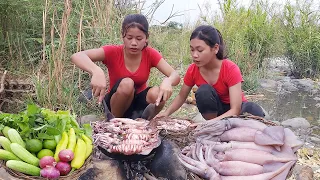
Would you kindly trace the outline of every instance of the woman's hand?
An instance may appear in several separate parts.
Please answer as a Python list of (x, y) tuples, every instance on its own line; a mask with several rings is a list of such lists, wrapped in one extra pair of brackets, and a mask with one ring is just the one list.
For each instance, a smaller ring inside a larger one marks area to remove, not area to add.
[(166, 117), (170, 115), (165, 111), (166, 112), (161, 112), (155, 116), (155, 118)]
[(156, 101), (156, 106), (158, 106), (159, 105), (161, 101), (166, 101), (171, 97), (172, 93), (172, 83), (170, 79), (168, 78), (164, 78), (164, 79), (160, 86), (160, 89), (157, 100)]
[(101, 103), (104, 97), (105, 97), (106, 91), (106, 80), (105, 75), (103, 71), (100, 67), (97, 66), (97, 69), (94, 71), (92, 73), (91, 83), (90, 84), (92, 88), (92, 93), (94, 97), (98, 97), (98, 103)]

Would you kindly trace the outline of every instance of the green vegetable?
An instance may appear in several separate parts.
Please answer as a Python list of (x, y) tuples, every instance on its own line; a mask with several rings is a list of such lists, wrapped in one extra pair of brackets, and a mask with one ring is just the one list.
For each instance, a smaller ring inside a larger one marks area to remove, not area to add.
[(91, 139), (85, 135), (83, 133), (82, 136), (81, 136), (84, 141), (85, 141), (86, 145), (86, 154), (85, 159), (87, 159), (90, 155), (91, 154), (93, 149), (93, 145)]
[(10, 152), (12, 152), (10, 146), (11, 143), (9, 139), (3, 136), (0, 136), (0, 143), (2, 147), (6, 150)]
[(6, 125), (2, 131), (3, 135), (7, 138), (9, 138), (8, 135), (8, 130), (12, 128), (9, 127), (7, 126)]
[(55, 138), (53, 139), (56, 141), (57, 145), (61, 139), (61, 135), (57, 135), (53, 137)]
[(20, 172), (30, 175), (35, 176), (40, 176), (40, 168), (37, 167), (27, 163), (21, 161), (15, 160), (9, 160), (6, 162), (6, 166), (9, 167), (9, 168), (14, 170)]
[(92, 126), (91, 128), (90, 124), (82, 124), (83, 127), (85, 132), (85, 135), (91, 139), (92, 135)]
[(69, 137), (67, 149), (72, 150), (70, 151), (74, 152), (74, 149), (76, 145), (76, 137), (75, 132), (73, 128), (70, 128), (69, 133), (68, 139)]
[(0, 159), (3, 160), (7, 161), (8, 160), (17, 160), (21, 161), (20, 160), (17, 156), (10, 152), (2, 149), (0, 149)]
[(62, 137), (58, 144), (57, 143), (56, 150), (54, 156), (54, 157), (57, 162), (59, 161), (59, 157), (58, 156), (60, 151), (67, 148), (68, 142), (68, 134), (65, 132), (63, 132), (62, 135)]
[(28, 139), (37, 139), (41, 140), (48, 139), (55, 139), (57, 142), (59, 135), (73, 127), (76, 134), (77, 135), (83, 134), (85, 130), (78, 125), (75, 114), (71, 114), (69, 110), (63, 111), (62, 110), (56, 111), (44, 108), (41, 108), (34, 104), (28, 104), (26, 110), (16, 114), (2, 113), (0, 115), (0, 129), (6, 137), (6, 132), (8, 128), (13, 128), (20, 132), (21, 138), (25, 140)]
[(12, 143), (16, 143), (20, 144), (24, 149), (26, 146), (25, 142), (23, 141), (19, 133), (14, 129), (9, 129), (8, 132), (8, 136), (10, 140)]
[(55, 150), (55, 149), (57, 145), (56, 141), (54, 140), (44, 140), (43, 143), (43, 148), (46, 149)]
[(74, 155), (74, 159), (71, 162), (71, 167), (75, 169), (77, 169), (81, 168), (84, 163), (86, 158), (85, 159), (86, 155), (86, 143), (80, 138), (78, 138), (77, 143), (75, 149)]
[(16, 143), (11, 143), (10, 148), (11, 146), (11, 149), (16, 156), (22, 160), (30, 164), (35, 166), (39, 166), (39, 159), (33, 155), (28, 151), (20, 145)]
[(29, 152), (34, 153), (36, 153), (40, 151), (41, 149), (42, 151), (43, 146), (41, 141), (37, 139), (30, 139), (26, 141), (26, 148)]

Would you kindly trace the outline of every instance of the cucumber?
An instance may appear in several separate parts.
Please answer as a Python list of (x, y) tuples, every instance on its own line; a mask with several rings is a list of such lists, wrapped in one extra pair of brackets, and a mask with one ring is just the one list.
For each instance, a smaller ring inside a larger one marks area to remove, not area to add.
[(37, 167), (27, 163), (21, 161), (15, 160), (8, 160), (6, 163), (6, 165), (7, 167), (16, 171), (24, 173), (29, 175), (36, 176), (40, 176), (40, 168)]
[(0, 159), (3, 160), (7, 161), (8, 160), (17, 160), (21, 161), (17, 156), (10, 152), (2, 149), (0, 149)]
[(11, 143), (9, 139), (3, 136), (0, 136), (0, 143), (3, 148), (4, 149), (10, 152), (12, 152), (10, 146)]
[(24, 148), (20, 145), (16, 143), (11, 143), (10, 148), (11, 146), (11, 149), (16, 156), (22, 160), (30, 164), (35, 166), (39, 166), (39, 159), (37, 158)]
[(13, 129), (7, 126), (5, 126), (2, 131), (3, 135), (8, 138), (9, 138), (8, 134), (8, 130), (11, 129)]
[(9, 129), (8, 132), (8, 136), (10, 140), (12, 143), (16, 143), (20, 144), (24, 149), (26, 146), (25, 142), (23, 141), (19, 133), (14, 129)]

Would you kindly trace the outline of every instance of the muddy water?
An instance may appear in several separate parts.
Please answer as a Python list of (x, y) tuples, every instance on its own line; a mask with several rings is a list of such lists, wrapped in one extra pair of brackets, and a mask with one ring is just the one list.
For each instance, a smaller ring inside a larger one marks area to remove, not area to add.
[(304, 91), (300, 91), (285, 93), (274, 92), (263, 90), (259, 90), (259, 94), (263, 94), (263, 97), (256, 100), (269, 114), (271, 120), (280, 121), (280, 122), (289, 119), (297, 117), (302, 117), (308, 120), (312, 126), (319, 126), (320, 122), (320, 93), (313, 95)]

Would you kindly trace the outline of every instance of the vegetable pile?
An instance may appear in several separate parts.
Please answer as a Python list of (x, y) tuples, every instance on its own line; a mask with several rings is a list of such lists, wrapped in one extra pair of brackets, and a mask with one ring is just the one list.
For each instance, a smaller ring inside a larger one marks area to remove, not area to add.
[(76, 116), (68, 111), (53, 111), (49, 109), (41, 108), (33, 104), (28, 105), (26, 110), (17, 114), (1, 113), (0, 116), (0, 129), (2, 136), (0, 136), (0, 144), (3, 149), (0, 149), (0, 160), (6, 161), (6, 166), (11, 169), (32, 176), (41, 176), (50, 179), (55, 179), (67, 175), (73, 171), (82, 167), (86, 159), (91, 155), (93, 147), (91, 137), (91, 126), (88, 124), (84, 124), (81, 128), (76, 120)]

